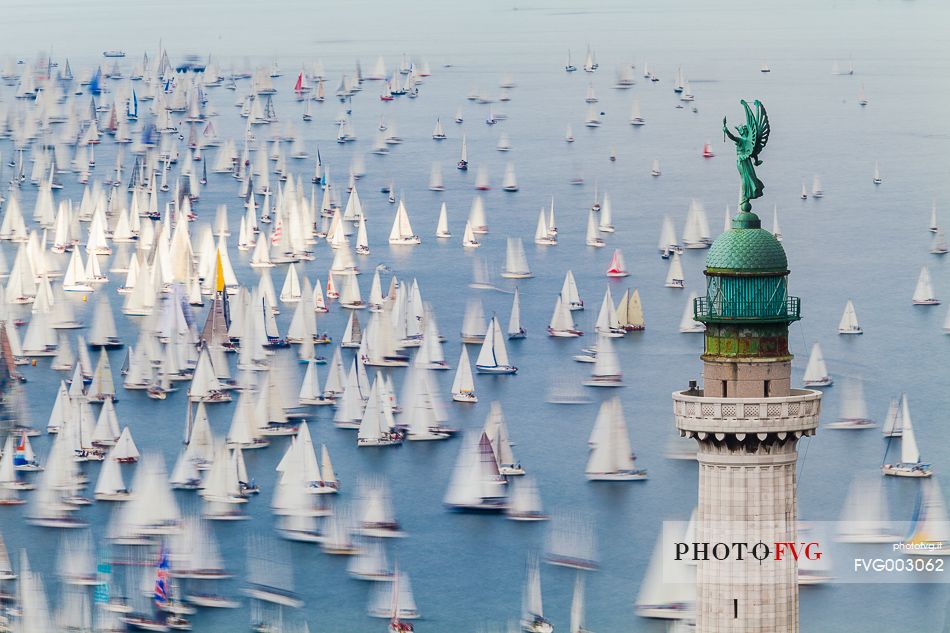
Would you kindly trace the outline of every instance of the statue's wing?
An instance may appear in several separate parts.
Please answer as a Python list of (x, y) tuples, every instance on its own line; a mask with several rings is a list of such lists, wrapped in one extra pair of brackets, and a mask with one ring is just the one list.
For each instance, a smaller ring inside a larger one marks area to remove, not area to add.
[(737, 155), (740, 160), (744, 160), (756, 156), (756, 140), (758, 137), (757, 120), (748, 104), (745, 100), (740, 100), (745, 111), (746, 119), (745, 125), (746, 129), (744, 134), (741, 135), (737, 144)]
[(770, 133), (770, 126), (767, 113), (763, 104), (757, 100), (753, 103), (756, 107), (756, 116), (755, 114), (756, 126), (755, 146), (751, 156), (757, 160), (760, 153), (764, 148), (768, 141)]

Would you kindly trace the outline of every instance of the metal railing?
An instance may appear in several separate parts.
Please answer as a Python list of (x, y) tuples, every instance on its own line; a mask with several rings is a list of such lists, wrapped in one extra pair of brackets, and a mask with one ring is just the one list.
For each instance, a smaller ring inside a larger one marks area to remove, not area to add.
[(694, 302), (694, 319), (704, 322), (756, 321), (765, 322), (771, 321), (786, 322), (800, 320), (800, 298), (789, 296), (782, 300), (732, 300), (718, 299), (711, 302), (708, 297), (697, 297)]

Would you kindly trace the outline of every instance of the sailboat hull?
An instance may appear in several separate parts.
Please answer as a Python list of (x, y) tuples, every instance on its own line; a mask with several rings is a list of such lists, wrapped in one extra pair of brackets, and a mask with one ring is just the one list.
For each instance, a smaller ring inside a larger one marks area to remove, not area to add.
[(514, 374), (517, 372), (517, 368), (512, 366), (485, 366), (476, 364), (475, 366), (478, 373), (503, 375), (508, 374)]
[(831, 386), (833, 383), (833, 379), (830, 377), (826, 377), (816, 380), (806, 380), (802, 382), (805, 387), (822, 387)]
[(886, 464), (882, 466), (882, 473), (885, 475), (914, 478), (919, 478), (930, 477), (933, 473), (932, 468), (929, 464), (915, 463), (911, 464), (907, 463), (900, 463), (896, 464)]
[(590, 481), (635, 481), (648, 479), (647, 470), (633, 470), (614, 473), (587, 473), (586, 477)]
[(591, 387), (621, 387), (625, 386), (622, 382), (621, 376), (610, 376), (608, 377), (596, 377), (582, 383), (586, 386)]
[(840, 419), (832, 423), (826, 424), (824, 428), (831, 429), (838, 429), (845, 430), (852, 429), (856, 430), (876, 428), (877, 424), (872, 420), (855, 418), (853, 419)]

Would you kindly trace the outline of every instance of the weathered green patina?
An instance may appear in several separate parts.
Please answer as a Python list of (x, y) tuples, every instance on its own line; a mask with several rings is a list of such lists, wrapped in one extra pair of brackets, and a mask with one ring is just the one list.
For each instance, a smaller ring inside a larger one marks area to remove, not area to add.
[(723, 134), (735, 143), (737, 156), (737, 167), (740, 175), (741, 183), (739, 206), (740, 213), (751, 211), (751, 200), (762, 197), (764, 189), (764, 184), (757, 176), (754, 168), (762, 164), (759, 158), (760, 154), (767, 144), (770, 133), (770, 127), (766, 110), (760, 101), (754, 100), (755, 113), (745, 100), (740, 100), (745, 112), (746, 123), (735, 127), (736, 135), (729, 130), (726, 117), (723, 118)]
[(751, 200), (762, 196), (764, 186), (755, 173), (754, 167), (761, 164), (759, 157), (768, 139), (770, 128), (765, 109), (759, 101), (755, 101), (755, 111), (743, 100), (747, 123), (736, 128), (737, 134), (731, 134), (723, 121), (725, 134), (736, 143), (738, 168), (741, 180), (740, 209), (732, 221), (731, 228), (718, 237), (708, 252), (705, 273), (707, 281), (706, 296), (697, 298), (694, 304), (694, 318), (706, 324), (705, 358), (738, 359), (786, 360), (791, 358), (788, 349), (788, 325), (800, 318), (800, 299), (787, 295), (788, 261), (784, 249), (776, 237), (762, 227), (760, 219), (751, 209)]

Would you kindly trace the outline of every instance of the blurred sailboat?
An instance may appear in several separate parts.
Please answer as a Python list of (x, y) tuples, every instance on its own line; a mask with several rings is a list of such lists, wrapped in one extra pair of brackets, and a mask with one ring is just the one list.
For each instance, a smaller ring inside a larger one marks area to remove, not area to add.
[(869, 418), (867, 407), (864, 396), (863, 384), (860, 380), (850, 379), (845, 382), (842, 392), (842, 403), (838, 419), (825, 427), (831, 429), (864, 429), (876, 427), (876, 422)]
[(826, 364), (819, 344), (815, 343), (812, 347), (807, 366), (804, 374), (803, 381), (804, 386), (809, 387), (822, 387), (829, 386), (833, 383), (833, 379), (829, 376)]

